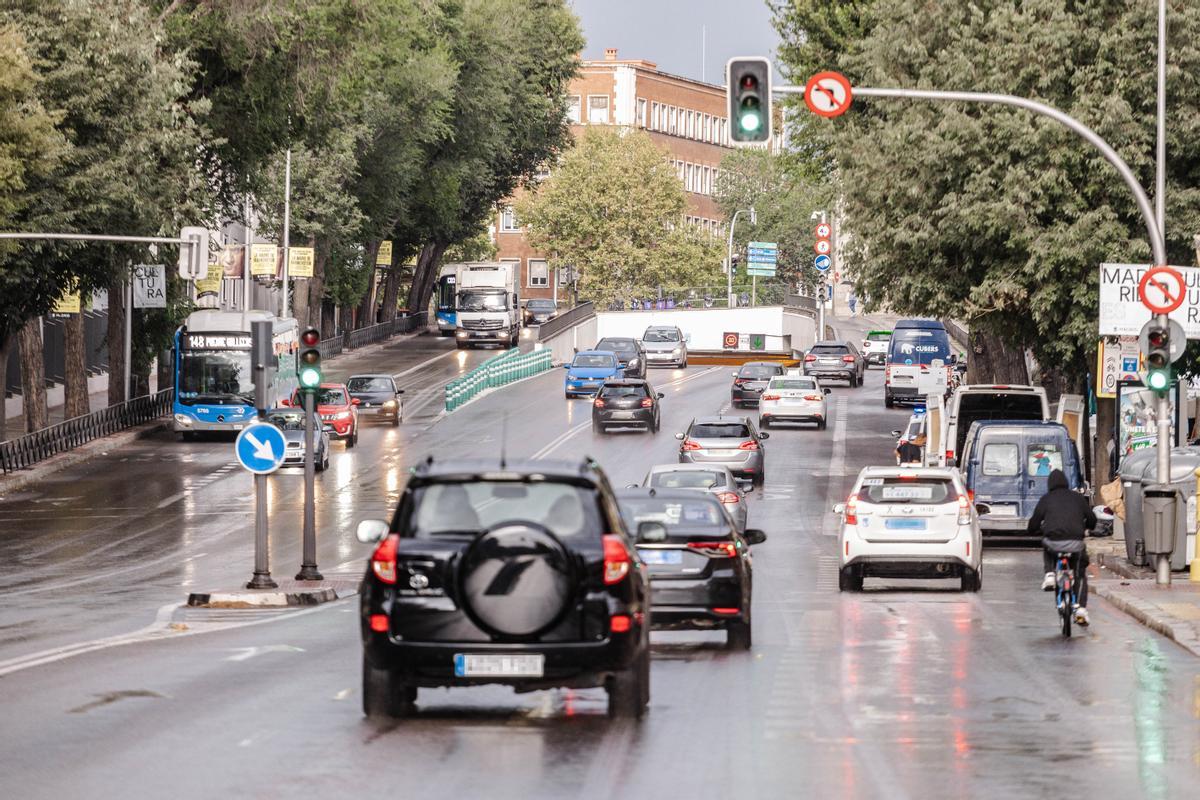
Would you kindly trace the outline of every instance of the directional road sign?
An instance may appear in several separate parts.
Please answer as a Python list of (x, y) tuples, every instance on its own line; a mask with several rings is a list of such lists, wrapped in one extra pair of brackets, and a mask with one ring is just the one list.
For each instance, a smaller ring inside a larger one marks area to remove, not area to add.
[(1145, 272), (1139, 284), (1138, 289), (1139, 297), (1144, 305), (1154, 314), (1168, 314), (1179, 308), (1186, 298), (1186, 285), (1183, 275), (1169, 266), (1159, 266)]
[(285, 454), (286, 442), (282, 431), (273, 424), (260, 422), (243, 429), (236, 438), (235, 451), (237, 459), (246, 470), (256, 474), (267, 474), (277, 470), (282, 463)]
[(747, 244), (751, 249), (778, 250), (778, 244), (775, 242), (765, 242), (751, 241)]
[(756, 277), (775, 277), (777, 273), (775, 267), (756, 267), (752, 265), (747, 268), (747, 274)]
[(804, 96), (806, 104), (811, 111), (820, 116), (830, 118), (843, 114), (849, 107), (852, 101), (852, 92), (850, 82), (842, 75), (835, 72), (821, 72), (812, 76), (806, 85)]
[(827, 271), (831, 265), (831, 260), (829, 255), (822, 254), (814, 257), (814, 266), (818, 271), (823, 272)]
[(773, 256), (758, 256), (751, 254), (748, 258), (748, 263), (752, 265), (755, 264), (760, 264), (773, 265), (777, 263), (777, 259)]

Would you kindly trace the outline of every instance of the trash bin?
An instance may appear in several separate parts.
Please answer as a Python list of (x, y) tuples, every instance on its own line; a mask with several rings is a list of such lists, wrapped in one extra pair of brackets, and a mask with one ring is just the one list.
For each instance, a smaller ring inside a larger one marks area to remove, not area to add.
[(1176, 514), (1176, 529), (1175, 546), (1172, 552), (1171, 561), (1171, 568), (1176, 571), (1185, 569), (1189, 562), (1187, 557), (1189, 536), (1194, 536), (1196, 528), (1196, 482), (1195, 471), (1200, 465), (1200, 447), (1174, 447), (1171, 457), (1171, 486), (1179, 495), (1179, 505)]
[(1143, 481), (1149, 471), (1149, 480), (1156, 478), (1156, 451), (1153, 447), (1133, 452), (1122, 459), (1119, 474), (1124, 492), (1125, 511), (1124, 534), (1128, 561), (1133, 565), (1142, 566), (1146, 564), (1144, 545), (1144, 534), (1142, 500)]

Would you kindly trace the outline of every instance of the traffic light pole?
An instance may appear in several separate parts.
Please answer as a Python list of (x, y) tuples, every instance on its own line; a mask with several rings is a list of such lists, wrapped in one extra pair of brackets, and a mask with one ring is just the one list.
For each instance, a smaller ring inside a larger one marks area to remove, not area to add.
[(315, 400), (316, 390), (303, 391), (305, 426), (304, 489), (302, 563), (300, 570), (296, 576), (296, 580), (317, 581), (324, 579), (318, 570), (316, 558), (315, 509), (315, 437), (317, 422), (315, 412)]

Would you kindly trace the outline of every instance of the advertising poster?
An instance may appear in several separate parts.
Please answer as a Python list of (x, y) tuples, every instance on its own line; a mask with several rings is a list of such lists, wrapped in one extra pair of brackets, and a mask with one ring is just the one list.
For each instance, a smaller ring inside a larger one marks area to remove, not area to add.
[(315, 254), (314, 248), (306, 247), (289, 248), (288, 257), (288, 273), (290, 278), (313, 278)]
[[(1117, 413), (1115, 438), (1117, 469), (1122, 458), (1138, 450), (1155, 447), (1157, 443), (1157, 396), (1139, 382), (1120, 381), (1117, 387)], [(1171, 429), (1172, 446), (1182, 444), (1180, 433), (1184, 427), (1178, 420), (1182, 408), (1179, 402), (1181, 386), (1176, 382), (1170, 396), (1172, 424)]]
[(251, 249), (251, 275), (257, 277), (276, 277), (279, 260), (278, 246), (272, 244), (252, 244)]
[(376, 260), (376, 265), (383, 266), (391, 266), (393, 255), (392, 248), (393, 244), (391, 240), (383, 240), (380, 244)]
[(220, 252), (218, 261), (223, 277), (227, 279), (241, 279), (244, 275), (244, 245), (227, 245)]

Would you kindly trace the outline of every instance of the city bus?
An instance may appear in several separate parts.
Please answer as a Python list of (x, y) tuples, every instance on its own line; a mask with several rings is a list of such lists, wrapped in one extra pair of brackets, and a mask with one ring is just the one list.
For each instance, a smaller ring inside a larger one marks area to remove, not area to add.
[(241, 430), (256, 419), (255, 398), (251, 359), (251, 322), (268, 321), (272, 323), (274, 351), (279, 363), (273, 380), (273, 397), (288, 398), (296, 387), (296, 354), (299, 347), (297, 320), (280, 318), (267, 311), (252, 310), (247, 312), (205, 309), (193, 312), (175, 334), (174, 349), (174, 388), (173, 407), (174, 429), (185, 441), (193, 439), (200, 432)]
[(435, 298), (436, 308), (435, 315), (440, 335), (445, 336), (454, 335), (457, 327), (456, 306), (456, 265), (450, 264), (441, 267), (435, 289)]

